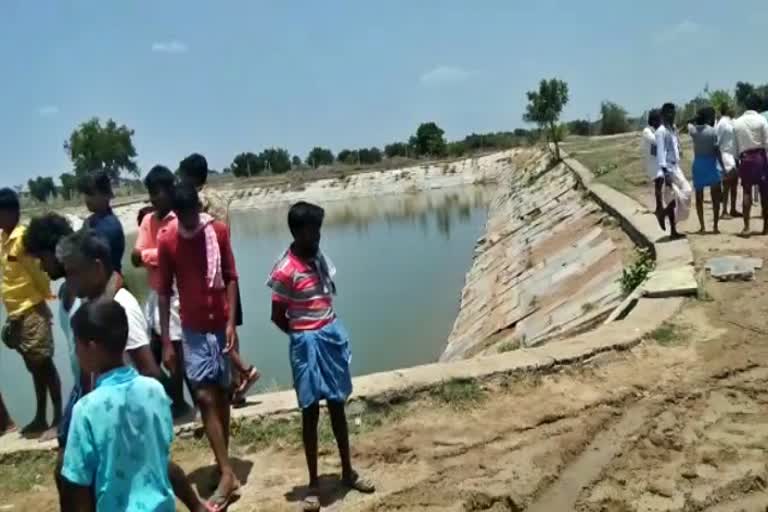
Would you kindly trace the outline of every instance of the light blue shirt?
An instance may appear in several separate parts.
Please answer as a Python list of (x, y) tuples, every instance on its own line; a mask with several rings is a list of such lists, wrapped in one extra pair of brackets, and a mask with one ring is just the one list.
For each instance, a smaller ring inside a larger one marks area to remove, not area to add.
[(168, 475), (169, 452), (173, 436), (173, 426), (169, 399), (160, 383), (153, 379), (141, 376), (131, 367), (123, 366), (99, 376), (93, 391), (82, 398), (75, 405), (63, 462), (62, 476), (73, 484), (84, 486), (94, 485), (97, 512), (125, 511), (130, 512), (175, 512), (175, 500)]
[(64, 296), (66, 288), (66, 282), (60, 286), (59, 293), (59, 307), (58, 318), (60, 327), (66, 338), (68, 351), (70, 358), (70, 363), (73, 376), (73, 381), (75, 386), (79, 386), (80, 380), (80, 368), (76, 353), (76, 345), (73, 332), (71, 326), (71, 319), (79, 308), (81, 304), (80, 298), (75, 298), (69, 310), (64, 307)]

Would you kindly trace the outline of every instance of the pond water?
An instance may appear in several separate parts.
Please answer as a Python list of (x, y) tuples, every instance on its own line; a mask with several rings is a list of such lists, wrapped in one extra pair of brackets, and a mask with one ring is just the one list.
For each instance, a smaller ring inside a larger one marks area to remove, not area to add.
[[(353, 374), (360, 375), (436, 361), (444, 347), (456, 315), (465, 275), (470, 266), (474, 242), (481, 236), (486, 219), (490, 191), (479, 187), (462, 187), (399, 196), (395, 195), (326, 204), (322, 246), (338, 268), (335, 309), (351, 334)], [(290, 242), (286, 221), (287, 207), (233, 212), (232, 237), (238, 267), (245, 320), (240, 332), (242, 356), (261, 370), (263, 377), (253, 392), (288, 388), (291, 384), (287, 337), (270, 324), (270, 293), (264, 284), (273, 264)], [(34, 413), (34, 396), (31, 379), (18, 355), (2, 346), (0, 350), (0, 389), (14, 418), (19, 424), (28, 421)], [(55, 320), (56, 363), (62, 378), (65, 394), (70, 390), (71, 380), (65, 342)], [(126, 265), (126, 279), (140, 299), (145, 290), (143, 271), (136, 271)]]

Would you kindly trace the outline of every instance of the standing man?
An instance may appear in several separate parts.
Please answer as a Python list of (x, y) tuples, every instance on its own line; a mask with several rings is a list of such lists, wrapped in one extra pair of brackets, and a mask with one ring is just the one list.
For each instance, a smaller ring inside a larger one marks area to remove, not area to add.
[(187, 379), (194, 391), (195, 402), (199, 407), (207, 436), (215, 456), (221, 477), (216, 490), (209, 502), (210, 507), (218, 510), (225, 509), (239, 487), (228, 453), (230, 417), (231, 369), (228, 353), (235, 344), (235, 316), (237, 293), (237, 274), (227, 226), (206, 214), (200, 214), (200, 202), (196, 189), (188, 184), (176, 188), (173, 208), (178, 221), (161, 232), (158, 242), (159, 294), (160, 323), (164, 365), (172, 372), (176, 367), (176, 355), (170, 332), (170, 312), (174, 280), (178, 289), (183, 337), (184, 366)]
[(303, 441), (309, 476), (309, 496), (305, 497), (304, 511), (319, 510), (317, 457), (318, 459), (318, 428), (320, 400), (326, 401), (341, 461), (343, 483), (350, 488), (367, 494), (376, 490), (371, 482), (359, 476), (352, 468), (345, 403), (352, 391), (350, 368), (351, 354), (347, 332), (333, 310), (332, 297), (337, 290), (334, 282), (335, 268), (319, 249), (324, 210), (318, 206), (300, 201), (291, 207), (288, 214), (288, 225), (294, 241), (274, 267), (267, 283), (272, 291), (272, 322), (290, 338), (290, 359), (295, 389), (302, 414)]
[[(732, 115), (732, 107), (725, 102), (719, 109), (720, 118), (716, 126), (716, 132), (724, 166), (723, 189), (723, 217), (729, 215), (734, 218), (741, 217), (741, 213), (737, 211), (736, 206), (738, 187), (738, 174), (735, 136)], [(730, 200), (730, 214), (728, 210), (729, 198)]]
[(110, 178), (108, 174), (102, 171), (88, 174), (81, 179), (78, 185), (80, 193), (84, 195), (87, 208), (92, 214), (85, 221), (84, 226), (95, 231), (109, 242), (111, 253), (111, 266), (117, 273), (122, 273), (122, 260), (125, 249), (125, 240), (123, 228), (119, 218), (112, 212), (111, 201), (114, 197)]
[(662, 106), (661, 113), (662, 125), (655, 131), (658, 170), (663, 178), (665, 186), (670, 187), (672, 199), (664, 211), (656, 212), (657, 217), (663, 226), (663, 216), (668, 217), (670, 224), (670, 231), (672, 239), (681, 237), (677, 230), (677, 223), (687, 219), (690, 211), (692, 189), (685, 177), (679, 165), (680, 161), (680, 144), (677, 130), (675, 126), (676, 108), (673, 103), (667, 103)]
[[(226, 225), (231, 234), (229, 214), (229, 201), (206, 184), (209, 172), (207, 161), (203, 155), (195, 153), (180, 162), (179, 171), (183, 183), (193, 186), (198, 192), (201, 204), (201, 212), (207, 214)], [(242, 361), (239, 351), (239, 336), (230, 354), (233, 368), (233, 386), (234, 392), (232, 400), (234, 406), (241, 406), (245, 404), (245, 397), (249, 389), (257, 382), (260, 377), (258, 370), (253, 366)], [(237, 306), (234, 312), (236, 327), (243, 327), (243, 317), (241, 296), (238, 286)]]
[[(158, 264), (158, 236), (161, 231), (176, 222), (176, 217), (172, 210), (175, 185), (175, 177), (167, 167), (157, 165), (151, 169), (144, 181), (154, 210), (146, 214), (141, 221), (135, 247), (132, 253), (132, 262), (135, 267), (146, 267), (150, 290), (145, 309), (145, 315), (148, 320), (152, 337), (151, 344), (156, 355), (156, 360), (161, 360), (157, 356), (161, 351), (159, 306), (158, 295), (161, 285)], [(185, 401), (183, 391), (184, 382), (183, 359), (181, 352), (182, 333), (179, 312), (179, 299), (177, 291), (174, 287), (170, 305), (170, 318), (169, 331), (175, 351), (178, 355), (176, 359), (176, 368), (172, 369), (170, 377), (169, 395), (172, 401), (174, 418), (180, 418), (190, 412), (191, 408)]]
[(663, 174), (658, 167), (657, 158), (657, 150), (655, 133), (661, 124), (661, 114), (659, 109), (652, 109), (648, 115), (648, 126), (645, 127), (642, 133), (641, 146), (641, 153), (645, 163), (646, 172), (652, 186), (655, 200), (655, 213), (660, 226), (662, 230), (666, 230), (666, 217), (667, 217), (665, 205), (669, 204), (670, 199), (666, 197), (665, 191)]
[(768, 158), (766, 154), (768, 147), (768, 120), (758, 113), (763, 101), (757, 94), (751, 94), (745, 101), (747, 111), (734, 122), (735, 144), (735, 150), (740, 159), (739, 170), (743, 191), (743, 210), (744, 228), (740, 236), (749, 237), (751, 233), (750, 228), (750, 219), (752, 204), (752, 187), (758, 187), (762, 204), (763, 229), (762, 234), (768, 234), (768, 171)]
[[(38, 260), (27, 254), (23, 243), (26, 227), (20, 224), (20, 204), (17, 194), (9, 188), (0, 190), (0, 267), (2, 271), (1, 293), (7, 316), (2, 332), (3, 342), (10, 348), (18, 351), (33, 379), (36, 398), (36, 412), (33, 421), (22, 429), (22, 435), (43, 434), (42, 440), (55, 438), (57, 427), (61, 419), (62, 411), (61, 385), (58, 373), (53, 361), (54, 347), (51, 323), (52, 314), (46, 302), (50, 295), (50, 281), (41, 268)], [(46, 420), (48, 394), (53, 404), (53, 417), (50, 426)], [(7, 417), (5, 429), (12, 425)]]

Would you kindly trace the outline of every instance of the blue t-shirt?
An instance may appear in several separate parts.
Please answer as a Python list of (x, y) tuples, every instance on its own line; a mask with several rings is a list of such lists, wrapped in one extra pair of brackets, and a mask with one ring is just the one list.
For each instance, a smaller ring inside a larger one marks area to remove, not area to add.
[(62, 476), (72, 483), (81, 486), (94, 486), (97, 512), (125, 511), (130, 512), (175, 512), (175, 499), (168, 476), (169, 451), (173, 436), (173, 426), (169, 399), (160, 383), (153, 379), (141, 376), (131, 367), (123, 366), (101, 375), (94, 390), (79, 400), (74, 409), (63, 461)]
[(125, 239), (122, 224), (116, 215), (110, 210), (103, 214), (93, 214), (86, 220), (85, 224), (88, 228), (92, 229), (105, 238), (110, 245), (113, 267), (115, 271), (122, 273), (122, 261), (125, 249)]

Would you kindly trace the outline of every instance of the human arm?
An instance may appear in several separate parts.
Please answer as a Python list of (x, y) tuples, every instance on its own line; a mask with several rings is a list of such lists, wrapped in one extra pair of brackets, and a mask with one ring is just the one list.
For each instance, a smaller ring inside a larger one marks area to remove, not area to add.
[(226, 286), (226, 295), (229, 313), (226, 329), (226, 341), (225, 352), (231, 351), (235, 346), (237, 340), (236, 335), (236, 317), (238, 294), (238, 278), (234, 256), (229, 235), (229, 231), (228, 227), (224, 226), (218, 233), (219, 243), (221, 257), (222, 277)]
[(163, 364), (170, 372), (175, 372), (176, 366), (176, 357), (175, 350), (170, 335), (170, 322), (171, 300), (173, 289), (174, 270), (172, 256), (168, 248), (167, 243), (161, 238), (158, 243), (158, 265), (160, 280), (160, 290), (158, 294), (158, 303), (162, 351), (162, 358)]
[(665, 130), (659, 128), (655, 134), (656, 151), (657, 165), (660, 171), (666, 174), (668, 172), (667, 153), (664, 139), (665, 135)]
[(67, 495), (71, 496), (73, 507), (73, 512), (95, 512), (96, 509), (92, 490), (90, 486), (82, 486), (74, 484), (65, 480), (63, 484), (68, 488)]
[(287, 314), (287, 303), (273, 298), (272, 303), (271, 322), (286, 334), (290, 334), (289, 325)]
[(42, 270), (39, 260), (31, 256), (25, 254), (19, 255), (19, 261), (24, 268), (32, 283), (35, 288), (41, 295), (47, 299), (52, 297), (50, 289), (50, 279), (47, 273)]
[(73, 410), (67, 441), (62, 461), (61, 474), (63, 484), (72, 498), (75, 511), (95, 511), (95, 506), (92, 488), (95, 482), (98, 465), (98, 454), (88, 413), (82, 409), (90, 397), (83, 397), (78, 401)]

